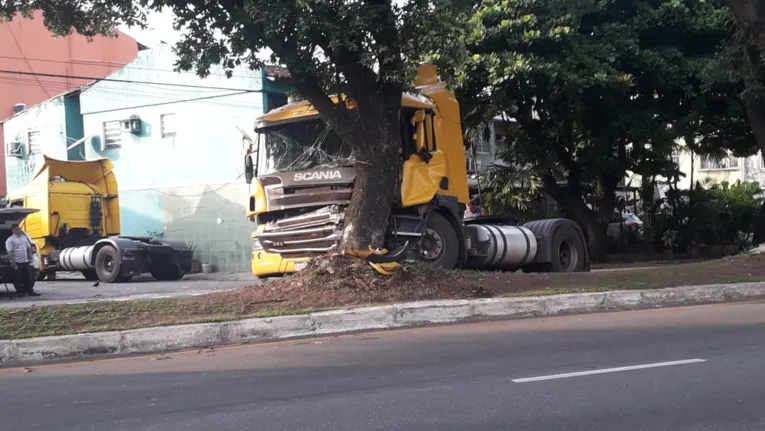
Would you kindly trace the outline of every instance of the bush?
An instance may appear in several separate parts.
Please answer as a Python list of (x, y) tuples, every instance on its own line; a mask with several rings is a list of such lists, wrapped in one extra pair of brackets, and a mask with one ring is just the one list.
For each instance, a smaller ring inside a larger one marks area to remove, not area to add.
[(754, 230), (755, 224), (762, 202), (762, 190), (757, 183), (743, 183), (739, 181), (731, 185), (726, 182), (704, 189), (699, 183), (693, 191), (680, 191), (670, 195), (662, 204), (655, 217), (654, 242), (660, 247), (663, 243), (662, 239), (665, 232), (676, 231), (676, 246), (681, 249), (697, 246), (730, 245), (741, 245), (742, 239), (749, 237)]

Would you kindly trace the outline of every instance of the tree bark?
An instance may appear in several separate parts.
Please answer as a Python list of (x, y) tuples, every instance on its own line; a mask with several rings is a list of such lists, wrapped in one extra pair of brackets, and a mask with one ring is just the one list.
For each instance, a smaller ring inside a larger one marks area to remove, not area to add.
[[(760, 85), (765, 85), (765, 76), (760, 65), (762, 53), (765, 52), (765, 3), (760, 0), (727, 0), (726, 2), (733, 13), (736, 24), (743, 37), (744, 48), (747, 65), (751, 74), (751, 78)], [(764, 95), (758, 93), (751, 87), (749, 93), (744, 101), (749, 122), (761, 151), (765, 156), (765, 108)], [(756, 221), (753, 238), (753, 244), (758, 245), (765, 242), (765, 203), (764, 201)]]
[[(745, 105), (748, 119), (759, 147), (762, 154), (765, 155), (765, 95), (758, 94), (752, 89), (745, 99)], [(747, 64), (753, 77), (763, 84), (763, 74), (759, 62), (760, 57), (763, 50), (750, 43), (745, 49)], [(755, 223), (753, 237), (753, 245), (758, 245), (765, 242), (765, 201), (764, 201)]]
[(618, 178), (614, 181), (613, 177), (607, 175), (602, 178), (599, 185), (601, 189), (596, 210), (589, 209), (586, 205), (582, 191), (575, 176), (568, 180), (569, 190), (563, 190), (552, 175), (545, 175), (543, 179), (545, 188), (561, 208), (566, 216), (577, 222), (586, 234), (589, 252), (594, 262), (601, 262), (606, 260), (608, 248), (608, 225), (612, 217), (615, 206), (615, 191), (618, 184)]
[(370, 247), (379, 248), (383, 245), (392, 207), (398, 202), (397, 195), (399, 174), (398, 139), (394, 136), (379, 136), (375, 138), (383, 141), (385, 147), (375, 158), (366, 163), (357, 163), (357, 173), (351, 201), (345, 215), (345, 224), (341, 246), (342, 250), (366, 250)]

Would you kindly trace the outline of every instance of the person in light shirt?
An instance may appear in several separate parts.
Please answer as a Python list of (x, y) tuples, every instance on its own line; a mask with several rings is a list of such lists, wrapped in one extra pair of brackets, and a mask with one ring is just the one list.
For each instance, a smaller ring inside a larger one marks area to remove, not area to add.
[(478, 207), (474, 202), (470, 202), (468, 206), (463, 215), (463, 219), (467, 220), (476, 218), (482, 216), (486, 216), (486, 211), (482, 208)]
[(14, 272), (14, 287), (20, 296), (40, 296), (33, 290), (32, 279), (32, 273), (30, 268), (32, 257), (32, 243), (25, 233), (23, 232), (18, 224), (12, 224), (12, 233), (6, 241), (6, 249), (8, 253), (11, 266)]

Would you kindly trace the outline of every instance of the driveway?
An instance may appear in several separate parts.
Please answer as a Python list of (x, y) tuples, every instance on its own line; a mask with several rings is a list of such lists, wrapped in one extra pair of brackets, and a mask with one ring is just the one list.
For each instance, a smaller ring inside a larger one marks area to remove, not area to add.
[[(249, 286), (260, 283), (257, 278), (248, 273), (234, 274), (193, 274), (185, 276), (181, 281), (159, 282), (150, 277), (135, 278), (132, 282), (111, 284), (103, 283), (94, 288), (94, 282), (88, 281), (78, 274), (60, 273), (56, 281), (38, 281), (34, 289), (42, 295), (34, 298), (16, 298), (11, 300), (6, 297), (0, 297), (0, 308), (15, 308), (36, 305), (70, 304), (97, 301), (122, 301), (144, 299), (157, 299), (201, 295), (207, 293), (230, 290)], [(4, 291), (4, 286), (0, 283), (0, 294)], [(13, 292), (13, 288), (9, 283), (8, 288)]]

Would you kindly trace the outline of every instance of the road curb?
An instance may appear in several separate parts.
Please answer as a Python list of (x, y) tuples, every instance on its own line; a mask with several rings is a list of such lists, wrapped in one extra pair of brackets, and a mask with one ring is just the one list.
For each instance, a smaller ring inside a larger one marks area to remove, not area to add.
[(620, 291), (528, 297), (413, 302), (383, 306), (343, 309), (300, 315), (249, 319), (237, 321), (146, 328), (113, 332), (69, 335), (16, 340), (0, 340), (0, 365), (18, 365), (72, 358), (83, 358), (93, 356), (158, 353), (162, 352), (272, 340), (383, 329), (501, 318), (518, 318), (566, 314), (704, 304), (765, 298), (765, 283), (742, 283), (738, 284), (693, 286), (637, 291)]

